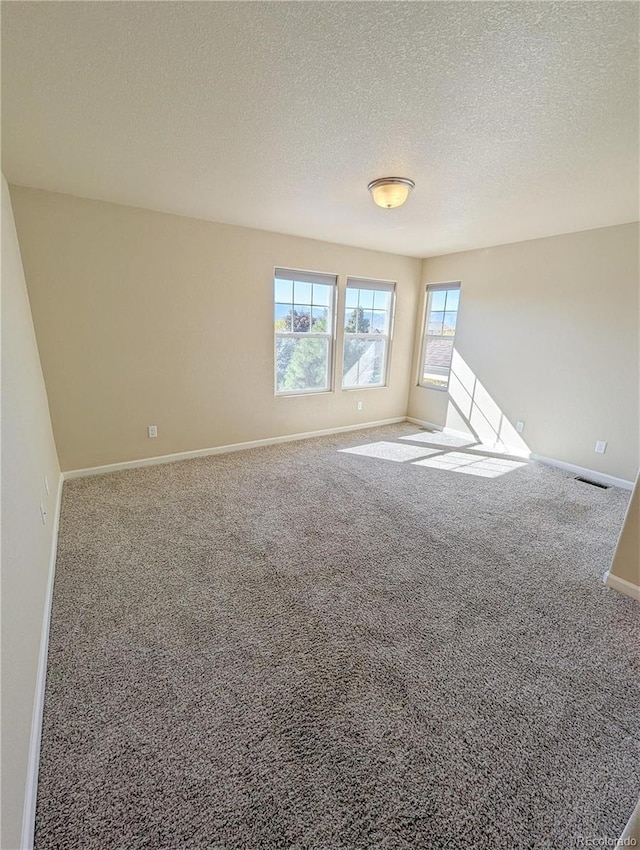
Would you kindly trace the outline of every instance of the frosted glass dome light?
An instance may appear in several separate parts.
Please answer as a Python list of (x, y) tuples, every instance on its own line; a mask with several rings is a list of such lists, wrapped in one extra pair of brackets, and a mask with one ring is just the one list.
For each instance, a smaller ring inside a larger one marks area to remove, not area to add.
[(392, 177), (380, 178), (370, 182), (367, 187), (372, 194), (374, 202), (379, 206), (386, 209), (390, 209), (398, 207), (405, 203), (411, 191), (415, 186), (414, 182), (408, 178)]

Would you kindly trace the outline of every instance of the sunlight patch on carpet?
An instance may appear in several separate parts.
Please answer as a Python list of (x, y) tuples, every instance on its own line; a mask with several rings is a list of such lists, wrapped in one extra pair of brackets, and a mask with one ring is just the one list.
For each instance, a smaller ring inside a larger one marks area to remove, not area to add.
[(417, 465), (486, 478), (496, 478), (521, 467), (526, 465), (522, 462), (499, 458), (471, 455), (461, 452), (449, 452), (436, 457), (413, 461), (413, 465)]
[(338, 450), (342, 452), (359, 455), (363, 455), (368, 457), (399, 462), (413, 461), (417, 458), (424, 458), (437, 453), (436, 449), (430, 450), (425, 448), (412, 446), (391, 442), (382, 441), (380, 442), (370, 443), (355, 447)]

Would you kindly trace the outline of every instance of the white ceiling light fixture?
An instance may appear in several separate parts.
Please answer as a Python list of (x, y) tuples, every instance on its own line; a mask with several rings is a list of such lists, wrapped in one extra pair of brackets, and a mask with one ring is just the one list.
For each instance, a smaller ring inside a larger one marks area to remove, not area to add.
[(411, 179), (396, 177), (386, 177), (377, 179), (370, 182), (367, 187), (373, 197), (374, 202), (379, 206), (386, 209), (390, 209), (398, 207), (404, 204), (416, 184)]

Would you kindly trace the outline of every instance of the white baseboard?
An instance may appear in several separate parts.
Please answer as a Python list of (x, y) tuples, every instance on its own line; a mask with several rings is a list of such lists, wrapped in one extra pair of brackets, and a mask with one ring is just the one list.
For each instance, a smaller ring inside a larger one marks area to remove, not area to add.
[(411, 423), (430, 430), (437, 431), (442, 431), (444, 430), (443, 426), (413, 417), (407, 416), (407, 421)]
[(636, 585), (613, 574), (609, 571), (606, 571), (603, 577), (603, 582), (609, 587), (633, 599), (640, 601), (640, 586)]
[(532, 454), (531, 459), (556, 468), (590, 479), (594, 481), (628, 490), (632, 490), (634, 485), (632, 481), (611, 476), (600, 472), (548, 457)]
[(153, 457), (81, 469), (77, 469), (63, 472), (64, 479), (66, 480), (114, 472), (129, 469), (169, 463), (177, 461), (239, 451), (335, 434), (399, 423), (407, 421), (405, 416), (401, 416), (382, 420), (376, 421), (275, 437), (256, 440)]
[(34, 834), (39, 762), (47, 666), (50, 624), (53, 596), (53, 592), (62, 492), (64, 478), (61, 472), (59, 477), (56, 498), (48, 574), (44, 603), (36, 684), (34, 698), (24, 803), (21, 842), (21, 850), (32, 850), (34, 842)]
[(446, 426), (439, 425), (412, 417), (407, 417), (407, 421), (427, 429), (437, 431), (449, 436), (466, 441), (466, 447), (461, 447), (460, 451), (476, 451), (487, 455), (491, 455), (499, 457), (529, 460), (531, 454), (528, 450), (524, 452), (518, 447), (509, 447), (503, 444), (502, 446), (486, 444), (482, 444), (473, 433), (460, 431)]

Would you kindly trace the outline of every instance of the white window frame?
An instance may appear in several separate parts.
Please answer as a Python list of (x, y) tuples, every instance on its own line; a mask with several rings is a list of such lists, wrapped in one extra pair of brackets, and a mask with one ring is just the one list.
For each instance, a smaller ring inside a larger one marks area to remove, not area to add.
[[(279, 398), (314, 395), (323, 395), (334, 392), (335, 350), (337, 316), (338, 274), (295, 269), (284, 267), (274, 267), (272, 279), (272, 316), (273, 350), (273, 375), (274, 397)], [(282, 332), (274, 330), (274, 326), (275, 286), (276, 278), (320, 285), (330, 286), (332, 290), (331, 303), (328, 309), (331, 320), (331, 331), (327, 333), (297, 332)], [(328, 339), (327, 381), (327, 389), (312, 388), (308, 389), (279, 390), (277, 384), (277, 342), (279, 338), (307, 339), (318, 338)]]
[(439, 386), (424, 382), (426, 350), (429, 339), (450, 339), (452, 343), (452, 360), (455, 347), (459, 309), (459, 303), (456, 312), (456, 328), (453, 334), (448, 336), (429, 334), (428, 332), (430, 313), (430, 293), (441, 291), (461, 291), (461, 281), (426, 284), (425, 295), (425, 301), (423, 321), (423, 328), (420, 357), (419, 361), (418, 386), (423, 388), (440, 392), (448, 392), (449, 388), (451, 372), (451, 361), (446, 372), (443, 367), (442, 377), (446, 380), (446, 386)]
[[(342, 349), (341, 377), (342, 390), (346, 392), (373, 389), (379, 389), (388, 387), (388, 378), (391, 359), (391, 349), (395, 316), (396, 294), (396, 282), (348, 276), (346, 284), (344, 306), (341, 329), (343, 342)], [(387, 334), (362, 333), (348, 333), (345, 329), (348, 309), (346, 305), (347, 293), (349, 289), (359, 289), (390, 292), (389, 323)], [(344, 354), (345, 344), (348, 339), (357, 339), (384, 340), (386, 345), (383, 369), (383, 379), (380, 383), (370, 384), (344, 385)]]

